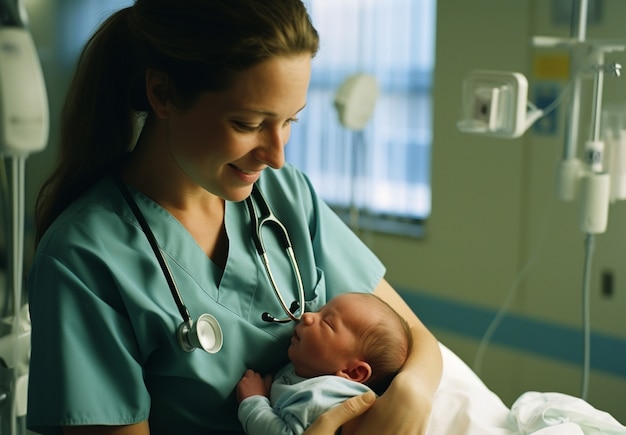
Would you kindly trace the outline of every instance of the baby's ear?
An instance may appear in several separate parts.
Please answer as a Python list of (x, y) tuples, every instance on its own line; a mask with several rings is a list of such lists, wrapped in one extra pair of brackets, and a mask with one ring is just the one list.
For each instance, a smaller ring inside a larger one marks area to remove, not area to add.
[(345, 369), (336, 372), (335, 375), (357, 382), (362, 383), (366, 382), (371, 376), (372, 372), (371, 366), (367, 362), (358, 360), (353, 362)]

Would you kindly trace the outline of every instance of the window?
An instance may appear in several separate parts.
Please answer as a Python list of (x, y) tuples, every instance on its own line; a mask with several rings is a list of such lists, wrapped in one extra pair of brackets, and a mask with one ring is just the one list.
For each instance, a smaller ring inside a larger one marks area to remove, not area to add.
[[(430, 183), (430, 154), (432, 122), (431, 92), (434, 63), (435, 15), (436, 0), (306, 0), (307, 7), (321, 38), (320, 52), (313, 62), (313, 70), (307, 105), (298, 124), (294, 125), (289, 145), (286, 149), (287, 159), (306, 173), (322, 197), (341, 214), (352, 211), (352, 224), (393, 232), (413, 232), (430, 213), (431, 206)], [(379, 93), (374, 113), (363, 131), (350, 131), (340, 125), (333, 103), (336, 90), (348, 76), (358, 72), (374, 75), (378, 81)]]
[(73, 68), (84, 46), (88, 39), (100, 24), (112, 14), (118, 10), (133, 5), (133, 0), (108, 0), (104, 2), (101, 0), (56, 0), (58, 10), (60, 19), (58, 23), (59, 36), (62, 49), (61, 54), (62, 60)]

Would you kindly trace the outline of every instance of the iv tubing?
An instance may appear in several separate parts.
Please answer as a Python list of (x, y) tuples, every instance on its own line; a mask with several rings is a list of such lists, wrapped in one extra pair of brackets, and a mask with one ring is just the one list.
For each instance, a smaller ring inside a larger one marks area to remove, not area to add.
[(484, 357), (488, 347), (497, 329), (508, 312), (512, 304), (522, 282), (527, 276), (530, 270), (540, 255), (543, 245), (543, 243), (546, 239), (545, 235), (547, 231), (552, 212), (551, 204), (545, 211), (540, 229), (537, 246), (533, 250), (531, 254), (524, 264), (517, 273), (509, 288), (504, 302), (494, 318), (493, 318), (482, 337), (473, 361), (472, 368), (479, 376), (481, 374)]
[(581, 398), (587, 401), (588, 392), (590, 365), (590, 305), (589, 300), (592, 256), (593, 256), (595, 237), (592, 233), (588, 233), (585, 238), (585, 258), (583, 274), (583, 299), (582, 303), (583, 317), (583, 368), (581, 386)]
[(480, 342), (471, 368), (479, 375), (481, 374), (484, 357), (488, 346), (492, 339), (494, 334), (504, 318), (507, 314), (513, 302), (522, 281), (527, 276), (535, 257), (533, 255), (519, 271), (515, 277), (508, 291), (504, 302), (499, 310), (488, 326)]
[(15, 396), (19, 371), (20, 357), (21, 313), (22, 285), (24, 233), (25, 179), (25, 156), (11, 156), (11, 163), (12, 193), (11, 191), (12, 215), (10, 243), (11, 249), (10, 287), (13, 292), (13, 319), (11, 332), (13, 349), (13, 358), (12, 365), (14, 373), (11, 389), (11, 419), (10, 423), (12, 435), (17, 434), (17, 401)]

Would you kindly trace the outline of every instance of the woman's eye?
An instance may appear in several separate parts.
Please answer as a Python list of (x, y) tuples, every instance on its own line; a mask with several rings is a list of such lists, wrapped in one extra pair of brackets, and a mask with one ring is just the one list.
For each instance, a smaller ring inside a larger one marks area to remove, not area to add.
[(257, 131), (262, 128), (262, 124), (255, 124), (238, 121), (234, 121), (233, 124), (235, 128), (241, 131), (248, 132), (252, 132)]
[[(231, 121), (236, 129), (243, 132), (254, 132), (262, 130), (264, 127), (264, 122), (258, 123), (252, 123), (241, 121)], [(298, 122), (298, 118), (288, 118), (284, 123), (285, 127), (289, 126), (294, 123)]]

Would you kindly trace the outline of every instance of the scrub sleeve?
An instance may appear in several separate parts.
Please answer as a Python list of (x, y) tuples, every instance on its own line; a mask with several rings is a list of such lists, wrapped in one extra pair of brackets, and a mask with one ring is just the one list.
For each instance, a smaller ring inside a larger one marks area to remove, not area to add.
[[(188, 353), (179, 348), (175, 330), (182, 321), (160, 267), (144, 235), (112, 179), (107, 177), (79, 198), (51, 226), (40, 243), (27, 280), (32, 322), (32, 344), (27, 423), (30, 429), (44, 433), (60, 433), (60, 425), (129, 424), (149, 419), (151, 433), (220, 434), (243, 432), (237, 417), (236, 385), (247, 367), (263, 373), (274, 372), (287, 363), (286, 351), (295, 323), (278, 324), (261, 321), (261, 314), (267, 311), (278, 317), (284, 317), (251, 239), (250, 219), (244, 203), (227, 203), (225, 220), (230, 250), (224, 271), (211, 262), (182, 225), (165, 210), (138, 191), (131, 190), (158, 241), (184, 301), (194, 319), (206, 312), (217, 317), (224, 333), (224, 347), (215, 355), (198, 350)], [(280, 170), (266, 170), (258, 183), (274, 213), (288, 229), (303, 280), (307, 310), (316, 310), (337, 294), (350, 291), (371, 292), (384, 275), (384, 267), (369, 250), (317, 196), (304, 174), (287, 164)], [(264, 235), (273, 270), (288, 305), (296, 298), (291, 266), (271, 230)]]

